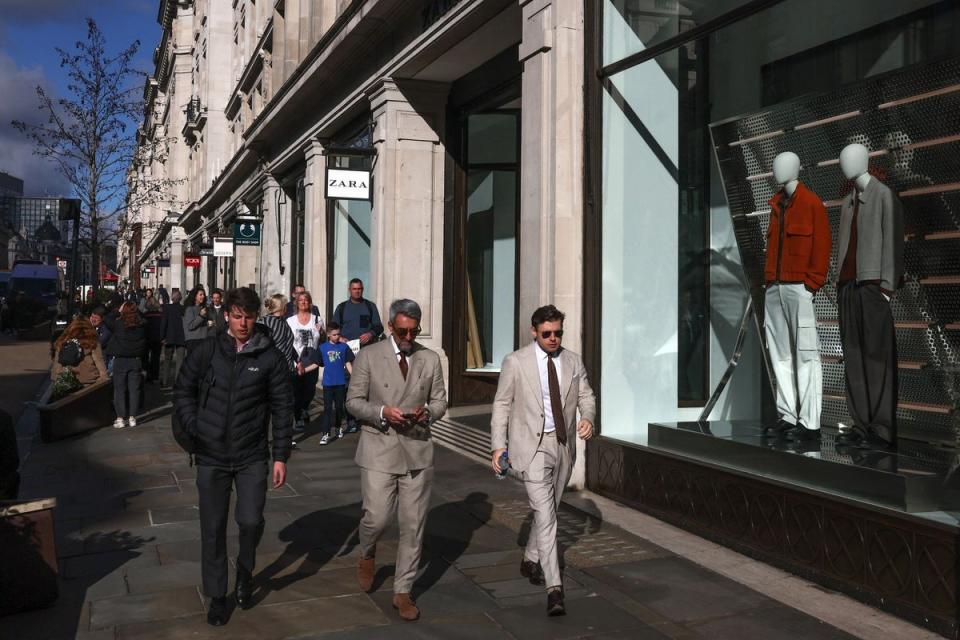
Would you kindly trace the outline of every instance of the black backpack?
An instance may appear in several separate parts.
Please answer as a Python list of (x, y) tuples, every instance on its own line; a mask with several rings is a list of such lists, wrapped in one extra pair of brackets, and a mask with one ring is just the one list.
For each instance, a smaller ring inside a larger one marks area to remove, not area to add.
[(72, 339), (65, 342), (61, 347), (57, 357), (58, 363), (64, 366), (68, 366), (73, 367), (79, 365), (83, 360), (85, 356), (84, 350), (77, 339)]
[[(192, 456), (197, 453), (197, 444), (193, 436), (188, 433), (178, 418), (175, 408), (171, 416), (171, 425), (173, 437), (177, 443), (186, 453), (190, 454), (191, 462), (191, 466), (193, 463)], [(203, 397), (210, 392), (206, 380), (212, 361), (216, 347), (216, 340), (212, 339), (208, 339), (196, 348), (202, 350), (201, 357), (201, 370), (203, 374), (200, 384), (199, 394)]]

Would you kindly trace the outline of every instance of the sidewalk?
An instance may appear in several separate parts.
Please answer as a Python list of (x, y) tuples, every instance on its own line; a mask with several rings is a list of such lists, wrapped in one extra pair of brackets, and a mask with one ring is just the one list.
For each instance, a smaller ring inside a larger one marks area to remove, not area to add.
[[(36, 441), (24, 470), (23, 498), (56, 496), (62, 597), (54, 608), (0, 618), (0, 637), (27, 640), (38, 638), (490, 638), (828, 638), (852, 637), (827, 624), (587, 513), (597, 512), (588, 493), (577, 497), (584, 510), (564, 506), (560, 517), (568, 613), (564, 618), (546, 618), (544, 592), (517, 575), (521, 548), (530, 524), (523, 487), (515, 480), (497, 481), (487, 468), (438, 446), (436, 472), (424, 548), (423, 566), (414, 594), (424, 614), (418, 623), (403, 623), (391, 608), (392, 563), (395, 557), (397, 530), (390, 530), (378, 550), (378, 573), (373, 594), (360, 593), (355, 580), (355, 530), (360, 514), (359, 473), (352, 460), (357, 434), (319, 448), (316, 436), (305, 438), (289, 463), (288, 486), (268, 494), (265, 534), (257, 558), (255, 607), (248, 611), (235, 610), (227, 627), (213, 629), (205, 623), (203, 598), (200, 593), (199, 529), (194, 471), (170, 435), (169, 400), (151, 387), (150, 411), (135, 429), (102, 429), (87, 436), (45, 446)], [(37, 412), (28, 408), (20, 425), (28, 429)], [(231, 555), (237, 546), (232, 523), (228, 539)]]

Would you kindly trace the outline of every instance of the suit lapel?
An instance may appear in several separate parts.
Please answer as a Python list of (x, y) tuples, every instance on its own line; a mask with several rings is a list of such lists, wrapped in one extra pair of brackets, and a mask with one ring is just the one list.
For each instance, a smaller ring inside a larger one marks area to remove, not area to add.
[(527, 381), (540, 408), (543, 409), (543, 395), (542, 391), (536, 349), (535, 344), (530, 344), (521, 355), (521, 369), (524, 377)]
[(561, 367), (559, 382), (561, 396), (561, 400), (564, 406), (566, 405), (566, 397), (571, 385), (572, 379), (572, 375), (574, 371), (574, 363), (573, 358), (565, 349), (560, 353)]
[(401, 399), (405, 383), (399, 368), (398, 360), (393, 350), (393, 346), (389, 338), (383, 344), (383, 366), (387, 374), (385, 394), (391, 399), (391, 403), (395, 405)]
[[(401, 397), (406, 397), (409, 390), (417, 384), (422, 374), (424, 366), (424, 360), (418, 355), (422, 348), (416, 346), (408, 358), (408, 372), (406, 380), (404, 381), (401, 372), (400, 379), (403, 385)], [(399, 373), (399, 363), (395, 363), (395, 369)]]

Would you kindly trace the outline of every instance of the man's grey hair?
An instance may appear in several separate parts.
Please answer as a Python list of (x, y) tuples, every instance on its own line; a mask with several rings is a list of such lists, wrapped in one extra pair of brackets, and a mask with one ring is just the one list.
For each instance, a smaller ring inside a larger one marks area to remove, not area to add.
[(389, 320), (393, 324), (397, 315), (401, 314), (416, 320), (419, 323), (422, 317), (421, 307), (415, 301), (408, 299), (397, 299), (392, 302), (389, 309)]

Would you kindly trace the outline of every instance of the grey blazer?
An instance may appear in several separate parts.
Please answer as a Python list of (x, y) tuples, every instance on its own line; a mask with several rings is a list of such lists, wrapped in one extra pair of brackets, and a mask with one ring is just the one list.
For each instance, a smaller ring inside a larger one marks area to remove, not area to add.
[(904, 269), (904, 228), (902, 204), (890, 188), (872, 176), (862, 194), (855, 189), (845, 197), (842, 203), (838, 234), (837, 275), (841, 270), (849, 243), (854, 207), (854, 198), (859, 197), (860, 203), (857, 221), (857, 234), (856, 277), (858, 282), (874, 280), (879, 280), (883, 289), (894, 291), (901, 285)]
[[(535, 343), (530, 344), (508, 355), (503, 362), (493, 406), (491, 422), (491, 451), (507, 447), (511, 467), (522, 472), (529, 467), (543, 437), (544, 416), (542, 392)], [(565, 349), (560, 354), (560, 388), (567, 435), (567, 446), (571, 456), (571, 461), (575, 460), (577, 430), (576, 412), (579, 408), (582, 419), (595, 423), (596, 400), (580, 355)]]
[(429, 425), (397, 430), (390, 425), (381, 426), (380, 413), (383, 406), (396, 406), (408, 411), (424, 405), (429, 409), (431, 423), (444, 415), (448, 406), (439, 356), (431, 350), (416, 343), (408, 359), (408, 374), (405, 381), (399, 367), (391, 338), (361, 349), (354, 364), (346, 399), (346, 409), (361, 423), (361, 435), (355, 458), (356, 463), (363, 468), (393, 474), (403, 474), (432, 466), (434, 454)]
[(205, 339), (210, 333), (207, 320), (212, 318), (205, 318), (199, 315), (200, 306), (195, 305), (185, 307), (183, 321), (184, 335), (185, 341)]

